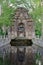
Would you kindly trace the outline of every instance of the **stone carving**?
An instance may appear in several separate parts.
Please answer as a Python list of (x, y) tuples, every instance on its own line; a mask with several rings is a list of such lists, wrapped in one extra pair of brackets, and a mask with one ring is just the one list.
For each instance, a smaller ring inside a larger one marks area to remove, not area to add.
[[(12, 20), (12, 27), (11, 25), (12, 29), (12, 30), (14, 34), (11, 35), (14, 35), (14, 38), (19, 37), (24, 37), (28, 39), (32, 39), (34, 31), (33, 25), (33, 21), (31, 16), (28, 14), (28, 10), (22, 7), (20, 7), (15, 10), (15, 14), (12, 15), (13, 19)], [(12, 33), (12, 32), (11, 31), (11, 33)]]

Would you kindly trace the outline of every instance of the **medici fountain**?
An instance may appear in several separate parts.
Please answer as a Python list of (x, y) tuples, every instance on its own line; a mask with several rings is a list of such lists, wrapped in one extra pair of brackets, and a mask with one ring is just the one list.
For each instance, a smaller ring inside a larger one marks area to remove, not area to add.
[[(33, 41), (35, 37), (34, 22), (31, 15), (29, 14), (28, 10), (25, 8), (24, 7), (18, 7), (13, 14), (10, 15), (12, 16), (12, 21), (11, 21), (11, 25), (10, 25), (10, 40), (8, 44), (8, 48), (6, 43), (6, 48), (3, 47), (3, 51), (5, 52), (2, 55), (4, 60), (3, 61), (5, 60), (4, 58), (6, 57), (6, 53), (9, 59), (8, 61), (10, 65), (43, 65), (43, 59), (42, 59), (43, 53), (41, 57), (41, 53), (38, 50), (39, 47), (37, 45), (34, 44), (35, 41)], [(3, 65), (8, 65), (8, 64), (6, 64), (6, 62), (5, 63), (3, 62)], [(0, 47), (2, 49), (2, 48)], [(6, 49), (8, 49), (6, 50)], [(36, 43), (37, 43), (37, 42)], [(43, 52), (43, 51), (42, 52)], [(42, 60), (42, 61), (41, 60)]]

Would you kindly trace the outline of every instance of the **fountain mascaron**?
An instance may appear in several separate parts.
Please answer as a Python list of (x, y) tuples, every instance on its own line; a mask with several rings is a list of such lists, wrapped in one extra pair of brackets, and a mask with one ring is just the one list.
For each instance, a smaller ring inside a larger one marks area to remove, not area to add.
[[(12, 16), (13, 20), (12, 18), (11, 31), (11, 35), (12, 39), (10, 43), (12, 46), (24, 46), (29, 45), (27, 46), (32, 45), (32, 38), (34, 37), (33, 33), (34, 35), (34, 23), (32, 17), (28, 14), (28, 10), (27, 9), (22, 7), (18, 7), (15, 11), (15, 12)], [(30, 43), (29, 44), (29, 42), (30, 42)]]

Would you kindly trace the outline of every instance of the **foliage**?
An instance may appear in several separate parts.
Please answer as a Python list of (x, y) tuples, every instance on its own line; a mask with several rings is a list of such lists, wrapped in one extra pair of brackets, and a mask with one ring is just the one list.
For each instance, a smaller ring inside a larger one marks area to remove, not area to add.
[(3, 65), (3, 60), (0, 56), (0, 65)]
[(37, 60), (38, 59), (39, 61), (40, 57), (40, 53), (36, 52), (35, 55), (35, 59)]
[[(11, 20), (11, 15), (17, 7), (21, 7), (21, 6), (26, 8), (30, 11), (27, 12), (32, 16), (33, 20), (35, 23), (35, 27), (36, 35), (38, 31), (38, 35), (41, 35), (41, 31), (40, 33), (41, 29), (41, 21), (42, 23), (41, 18), (41, 13), (43, 8), (41, 7), (40, 0), (0, 0), (0, 3), (2, 7), (2, 13), (0, 17), (0, 26), (2, 24), (3, 25), (4, 24), (8, 26), (9, 24), (10, 26)], [(40, 18), (40, 22), (39, 20)], [(37, 30), (37, 31), (36, 32), (36, 30)]]

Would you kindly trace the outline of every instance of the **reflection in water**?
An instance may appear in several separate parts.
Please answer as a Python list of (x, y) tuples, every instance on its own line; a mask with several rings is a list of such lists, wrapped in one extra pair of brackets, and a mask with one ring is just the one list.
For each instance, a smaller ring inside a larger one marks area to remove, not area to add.
[[(35, 65), (36, 62), (36, 65), (38, 64), (38, 65), (43, 65), (43, 56), (40, 56), (38, 52), (36, 53), (36, 51), (33, 51), (34, 49), (32, 47), (30, 47), (26, 49), (26, 47), (25, 48), (23, 47), (22, 48), (17, 48), (15, 49), (15, 47), (13, 49), (10, 50), (10, 52), (8, 52), (9, 50), (5, 52), (4, 50), (2, 54), (0, 53), (0, 65)], [(3, 60), (4, 57), (4, 60)], [(5, 53), (3, 54), (3, 53)], [(6, 49), (5, 49), (6, 50)], [(16, 50), (16, 51), (15, 51)]]

